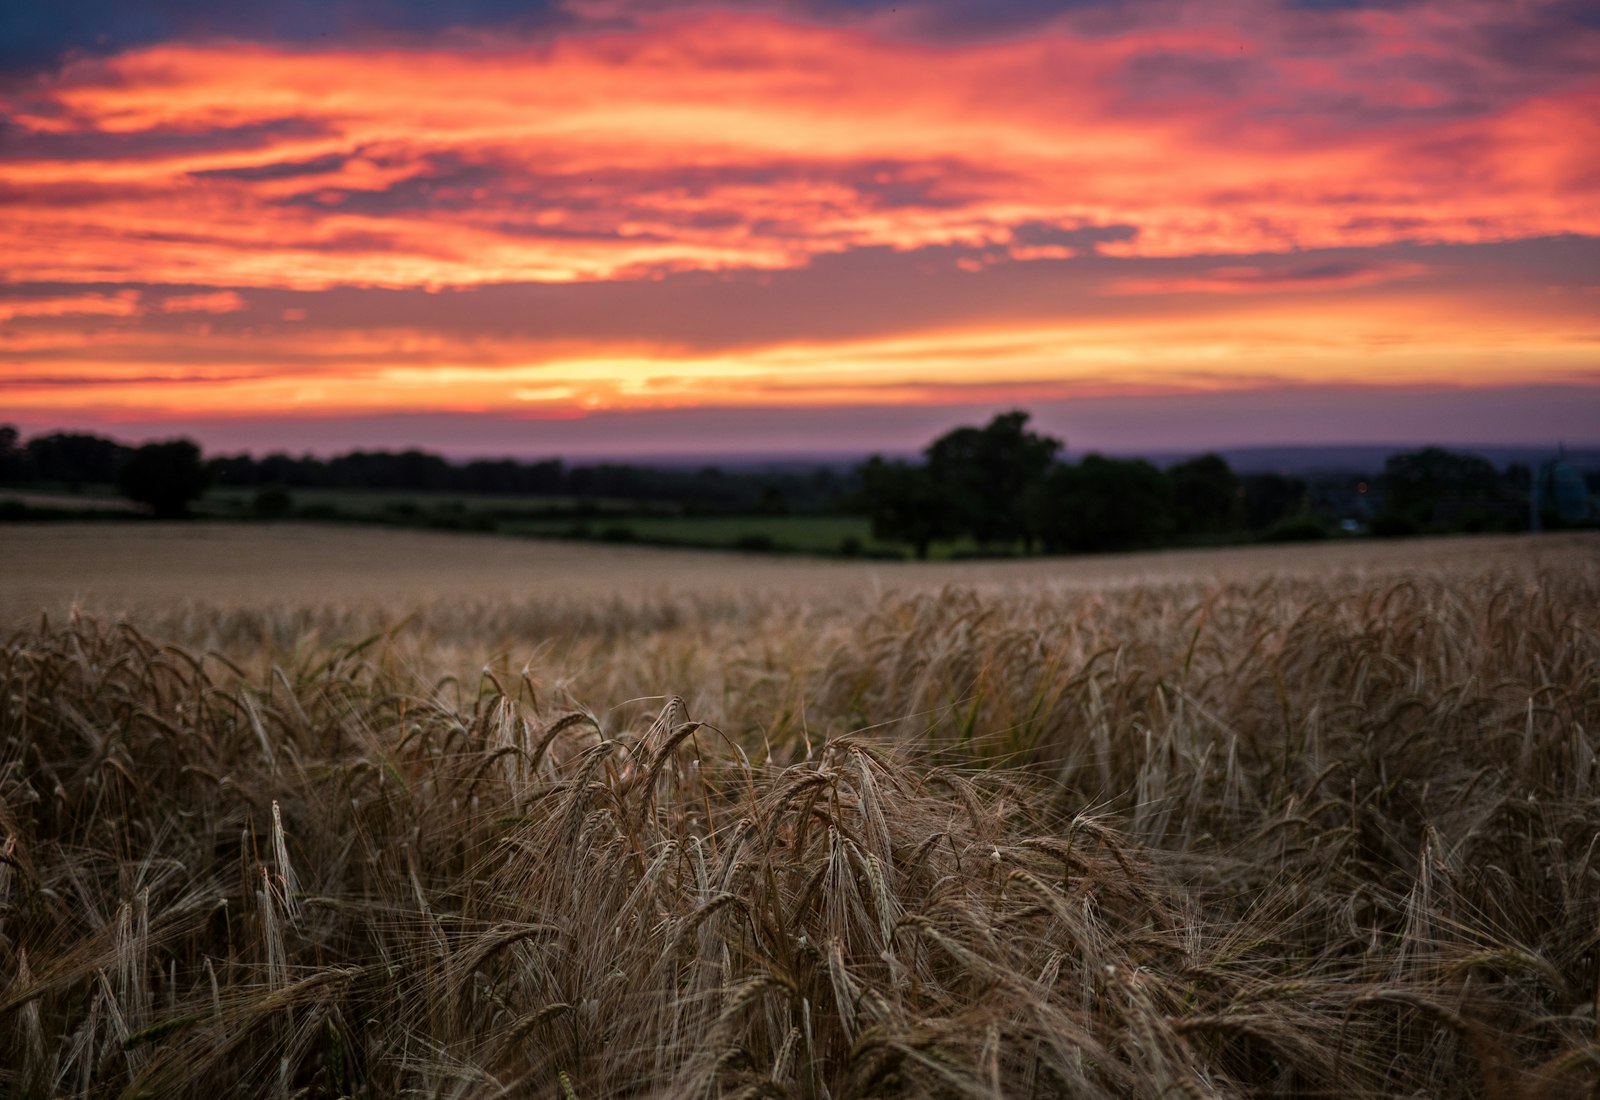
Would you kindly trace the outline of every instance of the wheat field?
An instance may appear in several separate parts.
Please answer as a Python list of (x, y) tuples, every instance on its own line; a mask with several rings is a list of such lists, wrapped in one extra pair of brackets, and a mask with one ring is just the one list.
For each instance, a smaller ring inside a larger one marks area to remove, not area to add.
[(116, 541), (87, 529), (16, 529), (0, 604), (0, 1054), (0, 1084), (11, 1096), (598, 1097), (1592, 1097), (1600, 1082), (1600, 540), (1578, 537), (1371, 544), (924, 568), (784, 561), (452, 537), (241, 528), (195, 536), (136, 529)]

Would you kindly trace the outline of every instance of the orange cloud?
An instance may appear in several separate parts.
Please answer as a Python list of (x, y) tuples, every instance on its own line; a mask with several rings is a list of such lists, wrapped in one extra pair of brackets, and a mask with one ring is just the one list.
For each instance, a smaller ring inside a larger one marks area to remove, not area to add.
[[(233, 286), (424, 285), (614, 278), (689, 268), (782, 267), (847, 247), (1005, 242), (1014, 223), (1135, 225), (1137, 234), (1107, 247), (1122, 255), (1229, 253), (1385, 243), (1398, 235), (1459, 242), (1600, 229), (1589, 180), (1597, 164), (1600, 81), (1525, 101), (1494, 117), (1425, 122), (1406, 117), (1353, 128), (1336, 117), (1281, 123), (1267, 95), (1156, 113), (1128, 100), (1127, 71), (1155, 50), (1212, 67), (1263, 44), (1247, 35), (1193, 29), (1088, 40), (1063, 33), (952, 50), (745, 14), (662, 17), (645, 30), (588, 35), (541, 46), (436, 50), (290, 49), (248, 45), (170, 46), (76, 64), (5, 107), (24, 131), (5, 178), (26, 194), (26, 216), (0, 222), (0, 245), (29, 278), (210, 282)], [(1283, 66), (1287, 90), (1304, 95), (1355, 94), (1312, 64)], [(1398, 48), (1417, 49), (1415, 27), (1396, 17), (1373, 25)], [(1421, 110), (1427, 97), (1396, 87), (1393, 94)]]
[[(0, 94), (9, 123), (0, 161), (0, 365), (8, 400), (31, 409), (318, 413), (441, 408), (563, 415), (598, 409), (945, 400), (1257, 386), (1301, 381), (1573, 381), (1593, 359), (1594, 329), (1564, 258), (1553, 263), (1549, 292), (1474, 271), (1441, 276), (1412, 246), (1600, 236), (1600, 67), (1542, 81), (1463, 43), (1500, 9), (1467, 1), (1327, 15), (1317, 26), (1360, 43), (1342, 50), (1310, 36), (1283, 5), (1220, 5), (1246, 21), (1187, 6), (1165, 26), (1081, 33), (1063, 18), (1030, 37), (962, 44), (905, 38), (892, 12), (841, 29), (755, 11), (689, 10), (539, 43), (457, 39), (429, 46), (170, 44), (71, 64)], [(576, 324), (559, 301), (487, 291), (515, 287), (595, 287)], [(396, 294), (393, 316), (339, 319), (351, 287)], [(720, 317), (674, 320), (689, 298), (727, 304)]]
[(1428, 273), (1425, 266), (1413, 263), (1374, 263), (1325, 262), (1268, 268), (1259, 266), (1214, 267), (1194, 276), (1113, 279), (1104, 292), (1115, 295), (1176, 294), (1251, 294), (1325, 291), (1371, 286), (1402, 279), (1414, 278)]
[(96, 292), (0, 301), (0, 323), (17, 318), (51, 318), (97, 316), (130, 317), (140, 313), (139, 291), (125, 290), (114, 293), (102, 293)]
[(244, 308), (244, 301), (236, 291), (219, 291), (189, 295), (179, 295), (166, 298), (161, 305), (161, 311), (168, 313), (225, 313), (234, 312)]
[(890, 402), (937, 404), (982, 400), (1022, 402), (1072, 396), (1223, 391), (1294, 384), (1494, 385), (1513, 377), (1520, 383), (1581, 383), (1592, 377), (1597, 336), (1577, 315), (1548, 319), (1532, 333), (1524, 316), (1424, 298), (1386, 302), (1373, 289), (1312, 315), (1280, 298), (1230, 298), (1231, 308), (1171, 316), (1002, 325), (821, 342), (780, 342), (754, 349), (696, 350), (618, 341), (559, 342), (520, 336), (454, 337), (428, 330), (346, 331), (305, 340), (289, 329), (169, 335), (112, 333), (74, 357), (75, 376), (67, 377), (60, 364), (13, 370), (5, 387), (12, 403), (35, 411), (93, 406), (152, 416), (177, 408), (191, 415), (270, 414), (327, 415), (415, 410), (566, 416), (599, 410), (740, 407), (795, 408)]

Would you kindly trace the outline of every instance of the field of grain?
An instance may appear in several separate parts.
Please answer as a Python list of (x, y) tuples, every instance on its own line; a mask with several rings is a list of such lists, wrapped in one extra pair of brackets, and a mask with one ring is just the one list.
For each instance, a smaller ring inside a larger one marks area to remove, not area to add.
[(1600, 1085), (1600, 541), (1580, 536), (1317, 546), (988, 564), (809, 561), (385, 531), (123, 525), (8, 529), (0, 616), (0, 1052), (0, 1087), (13, 1096), (1048, 1097), (1591, 1096)]

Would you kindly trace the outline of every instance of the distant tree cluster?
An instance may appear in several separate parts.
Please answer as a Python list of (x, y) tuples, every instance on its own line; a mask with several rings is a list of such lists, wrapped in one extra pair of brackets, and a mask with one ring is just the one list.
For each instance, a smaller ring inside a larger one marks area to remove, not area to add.
[(209, 462), (218, 486), (249, 488), (315, 488), (546, 496), (672, 503), (718, 511), (735, 510), (774, 512), (827, 509), (849, 488), (849, 476), (825, 467), (804, 470), (730, 471), (714, 466), (687, 468), (607, 463), (571, 466), (558, 459), (523, 462), (511, 460), (474, 460), (457, 464), (430, 452), (410, 450), (399, 452), (357, 451), (325, 459), (274, 453), (258, 459), (246, 454), (217, 457)]
[(1522, 530), (1528, 522), (1527, 496), (1530, 479), (1527, 467), (1514, 466), (1502, 474), (1492, 464), (1478, 456), (1432, 447), (1394, 455), (1387, 460), (1382, 478), (1383, 505), (1373, 524), (1375, 534), (1400, 535), (1447, 531)]
[(440, 492), (633, 501), (676, 505), (684, 511), (780, 513), (830, 511), (856, 486), (853, 473), (822, 466), (751, 470), (725, 470), (715, 466), (665, 467), (610, 463), (570, 466), (557, 459), (535, 461), (479, 460), (458, 463), (426, 451), (357, 451), (326, 458), (273, 453), (257, 458), (244, 453), (205, 458), (193, 442), (175, 441), (136, 449), (90, 433), (52, 433), (22, 442), (15, 427), (0, 426), (0, 484), (44, 486), (76, 493), (89, 486), (117, 486), (124, 494), (164, 515), (181, 514), (172, 496), (186, 493), (184, 509), (210, 486), (255, 489), (271, 514), (287, 514), (290, 490), (310, 488), (396, 492)]
[(202, 495), (211, 480), (197, 445), (187, 440), (174, 440), (130, 447), (104, 437), (83, 433), (54, 433), (35, 437), (22, 444), (14, 426), (0, 426), (0, 484), (47, 485), (75, 493), (89, 486), (115, 485), (125, 496), (163, 518), (186, 515), (190, 505)]
[(254, 490), (254, 514), (267, 519), (296, 514), (293, 492), (301, 488), (561, 498), (579, 512), (598, 500), (677, 514), (764, 514), (845, 512), (870, 516), (874, 538), (908, 545), (922, 558), (937, 543), (969, 543), (982, 553), (1080, 553), (1180, 544), (1323, 537), (1340, 524), (1382, 535), (1525, 529), (1532, 495), (1540, 498), (1545, 526), (1593, 523), (1600, 514), (1580, 473), (1561, 463), (1498, 470), (1482, 457), (1431, 447), (1392, 455), (1380, 475), (1335, 475), (1314, 480), (1269, 473), (1240, 476), (1218, 454), (1201, 455), (1163, 470), (1146, 461), (1090, 454), (1075, 463), (1061, 461), (1062, 441), (1029, 429), (1029, 414), (1012, 410), (983, 425), (958, 427), (929, 443), (918, 463), (875, 457), (853, 471), (814, 465), (763, 470), (665, 467), (610, 463), (570, 466), (561, 461), (478, 460), (458, 463), (426, 451), (356, 451), (332, 457), (234, 454), (206, 459), (193, 441), (171, 440), (133, 448), (94, 434), (57, 432), (22, 440), (16, 428), (0, 424), (0, 485), (26, 485), (70, 492), (113, 486), (160, 517), (183, 516), (209, 486)]
[(1081, 552), (1131, 548), (1268, 526), (1302, 509), (1306, 486), (1294, 478), (1238, 478), (1220, 456), (1204, 455), (1164, 471), (1143, 460), (1122, 460), (1091, 453), (1075, 465), (1057, 461), (1062, 441), (1027, 429), (1028, 413), (1014, 411), (995, 417), (986, 427), (960, 427), (930, 443), (920, 464), (872, 459), (862, 468), (862, 498), (876, 537), (910, 544), (919, 557), (926, 557), (933, 542), (969, 538), (981, 548)]
[(0, 424), (0, 484), (48, 484), (74, 493), (89, 485), (109, 485), (115, 482), (118, 469), (132, 452), (132, 448), (103, 437), (81, 433), (55, 433), (33, 437), (23, 443), (16, 428)]
[(190, 505), (204, 493), (210, 482), (210, 473), (202, 462), (200, 449), (193, 441), (178, 439), (145, 445), (131, 452), (117, 469), (117, 486), (122, 495), (135, 502), (146, 506), (159, 518), (176, 518), (186, 514)]
[(565, 490), (565, 469), (559, 460), (524, 463), (509, 461), (479, 461), (457, 465), (436, 454), (413, 449), (399, 452), (357, 451), (328, 458), (272, 453), (258, 459), (248, 454), (221, 456), (209, 461), (220, 486), (234, 487), (324, 488), (438, 492), (457, 491), (535, 495), (557, 494)]
[[(1528, 526), (1530, 489), (1536, 477), (1553, 477), (1516, 464), (1503, 471), (1479, 456), (1430, 447), (1394, 454), (1377, 477), (1334, 473), (1315, 480), (1273, 473), (1237, 475), (1220, 455), (1205, 454), (1162, 470), (1146, 461), (1089, 454), (1076, 464), (1059, 461), (1060, 441), (1027, 430), (1028, 414), (1010, 411), (981, 428), (963, 426), (933, 441), (918, 464), (873, 458), (861, 469), (861, 508), (871, 517), (875, 537), (907, 543), (923, 558), (935, 542), (969, 539), (987, 551), (1090, 552), (1247, 539), (1282, 540), (1326, 537), (1332, 530), (1369, 530), (1378, 535), (1524, 530)], [(1555, 464), (1564, 496), (1558, 509), (1548, 487), (1542, 515), (1545, 526), (1575, 525), (1600, 515), (1580, 474)]]
[(1028, 492), (1042, 481), (1062, 443), (1058, 440), (1026, 430), (1027, 413), (1014, 412), (998, 416), (983, 428), (961, 427), (936, 439), (925, 451), (925, 463), (917, 465), (874, 457), (861, 469), (862, 501), (872, 521), (874, 538), (910, 543), (919, 558), (926, 558), (932, 542), (970, 536), (984, 546), (1019, 542), (1031, 549), (1036, 535)]

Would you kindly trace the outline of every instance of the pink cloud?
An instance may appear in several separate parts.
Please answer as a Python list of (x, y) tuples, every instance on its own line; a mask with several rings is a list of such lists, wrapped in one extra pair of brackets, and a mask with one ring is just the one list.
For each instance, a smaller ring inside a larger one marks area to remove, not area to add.
[(166, 313), (204, 313), (219, 314), (239, 311), (245, 307), (244, 301), (238, 293), (231, 291), (219, 291), (169, 297), (161, 303), (161, 310)]
[(21, 318), (65, 318), (95, 316), (134, 317), (141, 312), (140, 293), (136, 290), (126, 290), (113, 293), (98, 292), (0, 300), (0, 322)]
[[(906, 404), (937, 405), (959, 392), (1032, 399), (1163, 385), (1206, 391), (1279, 379), (1567, 380), (1593, 361), (1593, 326), (1577, 293), (1533, 302), (1530, 284), (1571, 285), (1564, 240), (1591, 262), (1600, 230), (1600, 35), (1549, 33), (1548, 7), (1471, 1), (1309, 10), (1267, 0), (1075, 6), (1000, 5), (977, 16), (951, 4), (841, 19), (831, 4), (787, 0), (734, 8), (624, 5), (578, 34), (347, 38), (330, 44), (195, 40), (71, 60), (57, 72), (4, 85), (0, 248), (18, 293), (0, 297), (0, 362), (43, 409), (119, 408), (141, 414), (469, 410), (582, 416), (588, 410), (801, 402), (844, 409), (885, 393)], [(1440, 273), (1421, 257), (1424, 246), (1493, 247), (1530, 238), (1548, 242), (1523, 268)]]

